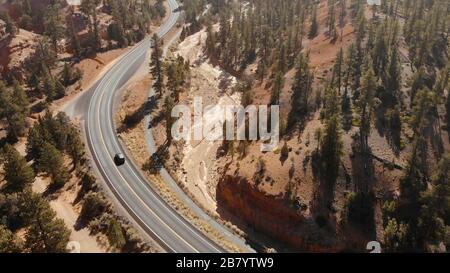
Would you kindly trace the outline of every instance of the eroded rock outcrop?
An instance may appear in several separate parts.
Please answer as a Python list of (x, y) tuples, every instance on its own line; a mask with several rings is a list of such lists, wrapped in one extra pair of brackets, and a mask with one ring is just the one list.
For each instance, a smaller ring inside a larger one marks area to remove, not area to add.
[(315, 230), (316, 228), (309, 218), (305, 218), (288, 200), (281, 196), (270, 196), (258, 189), (244, 178), (227, 175), (219, 183), (217, 187), (217, 200), (219, 213), (226, 211), (232, 214), (245, 222), (257, 232), (261, 232), (287, 245), (295, 251), (318, 252), (335, 252), (343, 248), (336, 240), (325, 239), (323, 232), (319, 230)]

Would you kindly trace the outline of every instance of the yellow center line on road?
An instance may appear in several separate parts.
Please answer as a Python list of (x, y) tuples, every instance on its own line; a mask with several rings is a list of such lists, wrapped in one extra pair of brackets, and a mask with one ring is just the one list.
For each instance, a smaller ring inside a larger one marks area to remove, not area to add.
[[(145, 207), (165, 226), (177, 237), (193, 250), (198, 253), (200, 252), (191, 245), (184, 239), (179, 235), (168, 225), (146, 204), (134, 190), (127, 181), (121, 173), (118, 168), (115, 164), (112, 164), (121, 178), (125, 183), (127, 186)], [(97, 125), (99, 130), (100, 136), (101, 141), (105, 149), (108, 153), (111, 156), (107, 147), (100, 124), (100, 104), (103, 100), (104, 94), (107, 92), (102, 92), (100, 97), (98, 101), (97, 114)], [(136, 175), (133, 171), (132, 173), (136, 176)], [(106, 172), (105, 173), (107, 176)], [(165, 243), (163, 240), (162, 241)]]

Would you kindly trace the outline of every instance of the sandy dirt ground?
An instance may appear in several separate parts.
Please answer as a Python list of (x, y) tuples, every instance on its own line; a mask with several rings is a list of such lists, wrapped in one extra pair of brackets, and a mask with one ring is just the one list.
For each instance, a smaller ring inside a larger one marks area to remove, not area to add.
[[(82, 207), (78, 204), (74, 205), (79, 189), (77, 178), (72, 178), (70, 182), (63, 188), (59, 194), (50, 200), (50, 205), (57, 214), (58, 218), (62, 219), (71, 232), (70, 240), (80, 243), (80, 249), (81, 253), (98, 253), (113, 252), (114, 250), (110, 248), (106, 236), (102, 235), (91, 235), (89, 229), (86, 227), (81, 229), (77, 228), (77, 220)], [(49, 185), (49, 181), (48, 178), (41, 177), (37, 177), (33, 185), (33, 191), (40, 193), (44, 193)]]
[[(191, 77), (190, 86), (185, 95), (180, 103), (185, 104), (190, 106), (193, 113), (193, 101), (196, 96), (202, 98), (205, 110), (204, 121), (212, 125), (219, 124), (223, 122), (222, 114), (212, 109), (206, 109), (207, 105), (217, 105), (221, 106), (234, 105), (240, 105), (240, 94), (232, 93), (232, 89), (236, 83), (236, 79), (229, 74), (205, 60), (203, 49), (207, 35), (205, 29), (193, 35), (188, 37), (178, 46), (178, 50), (174, 52), (174, 55), (180, 55), (191, 64)], [(221, 168), (224, 164), (217, 159), (217, 151), (222, 142), (218, 141), (211, 142), (205, 139), (201, 141), (193, 140), (185, 143), (181, 152), (181, 156), (182, 160), (181, 165), (177, 172), (178, 178), (204, 207), (212, 211), (216, 210), (215, 194), (218, 181), (221, 175)], [(192, 134), (195, 129), (195, 124), (192, 129)], [(213, 127), (205, 124), (204, 126)]]
[(111, 50), (103, 53), (99, 53), (93, 58), (88, 58), (81, 61), (74, 66), (81, 70), (83, 75), (81, 80), (68, 88), (66, 92), (66, 96), (59, 100), (53, 102), (51, 109), (54, 111), (65, 111), (69, 116), (73, 116), (72, 109), (71, 107), (83, 92), (87, 90), (99, 79), (118, 61), (120, 56), (127, 52), (131, 47), (123, 48)]
[(40, 35), (27, 31), (23, 29), (19, 29), (18, 33), (13, 39), (7, 38), (0, 42), (0, 69), (8, 70), (13, 70), (22, 66), (24, 60), (32, 54), (34, 50), (35, 41)]

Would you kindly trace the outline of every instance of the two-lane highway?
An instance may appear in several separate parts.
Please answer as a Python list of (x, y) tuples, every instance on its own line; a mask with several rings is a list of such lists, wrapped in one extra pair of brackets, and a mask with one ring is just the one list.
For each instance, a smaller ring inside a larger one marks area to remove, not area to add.
[[(132, 160), (127, 159), (126, 163), (119, 167), (114, 164), (113, 158), (116, 153), (126, 154), (117, 136), (113, 119), (114, 115), (113, 101), (116, 93), (131, 77), (142, 63), (146, 61), (146, 56), (151, 44), (150, 39), (148, 38), (137, 45), (124, 56), (92, 87), (88, 111), (85, 117), (85, 129), (88, 145), (98, 169), (105, 181), (119, 201), (129, 213), (141, 226), (145, 230), (158, 240), (162, 247), (171, 252), (221, 252), (225, 250), (200, 232), (169, 206), (151, 187), (138, 169), (133, 165)], [(175, 25), (179, 17), (178, 4), (175, 0), (168, 0), (170, 8), (170, 16), (157, 32), (160, 38), (167, 34)]]

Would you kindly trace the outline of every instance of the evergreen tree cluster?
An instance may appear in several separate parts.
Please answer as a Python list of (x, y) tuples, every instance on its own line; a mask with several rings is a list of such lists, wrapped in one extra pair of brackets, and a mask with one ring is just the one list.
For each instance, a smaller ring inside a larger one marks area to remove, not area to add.
[(84, 151), (84, 146), (80, 138), (78, 129), (71, 125), (69, 119), (64, 113), (60, 112), (54, 118), (50, 112), (48, 112), (29, 130), (28, 137), (28, 141), (26, 147), (27, 157), (34, 160), (35, 164), (35, 169), (40, 172), (44, 172), (51, 177), (53, 185), (58, 188), (63, 186), (70, 178), (69, 170), (64, 162), (64, 154), (70, 156), (75, 167), (83, 163)]
[[(0, 220), (0, 253), (7, 253), (28, 252), (37, 253), (62, 253), (67, 252), (66, 246), (69, 241), (70, 233), (62, 220), (56, 218), (56, 213), (52, 210), (48, 201), (44, 199), (41, 195), (34, 193), (28, 189), (20, 192), (4, 194), (0, 192), (0, 211), (2, 216)], [(25, 234), (24, 239), (18, 237), (15, 233), (18, 229), (25, 229)]]
[[(219, 24), (219, 32), (213, 31), (211, 25), (211, 19), (206, 22), (208, 37), (206, 49), (207, 53), (220, 61), (224, 67), (233, 70), (240, 71), (257, 59), (259, 75), (261, 77), (272, 68), (272, 76), (276, 77), (278, 72), (284, 73), (295, 65), (296, 56), (301, 51), (303, 42), (306, 38), (313, 39), (321, 32), (317, 16), (318, 5), (317, 1), (301, 0), (291, 1), (277, 0), (275, 1), (250, 1), (248, 5), (244, 6), (238, 3), (236, 4), (231, 1), (222, 3), (226, 8), (220, 8), (214, 16)], [(327, 18), (326, 33), (332, 42), (336, 41), (339, 35), (337, 29), (343, 29), (346, 24), (346, 18), (348, 7), (346, 1), (329, 0), (327, 4), (329, 9)]]
[(15, 142), (26, 133), (27, 124), (26, 119), (29, 113), (29, 102), (28, 97), (24, 89), (20, 86), (18, 82), (14, 80), (12, 88), (5, 87), (4, 81), (0, 80), (0, 119), (5, 119), (7, 123), (7, 135), (10, 142)]
[(183, 85), (186, 83), (187, 74), (189, 73), (190, 66), (189, 62), (184, 60), (183, 56), (178, 56), (173, 62), (169, 62), (166, 66), (167, 84), (167, 88), (171, 93), (171, 94), (175, 99), (175, 101), (179, 102), (179, 95), (182, 90)]
[(107, 0), (105, 3), (106, 12), (112, 15), (113, 21), (108, 27), (108, 34), (111, 39), (116, 41), (120, 47), (125, 47), (138, 41), (144, 38), (148, 32), (151, 21), (158, 21), (165, 16), (166, 11), (162, 0), (158, 0), (154, 5), (150, 5), (149, 1), (134, 1), (128, 0), (124, 1), (114, 0)]
[[(45, 97), (47, 102), (51, 102), (54, 100), (64, 97), (66, 93), (66, 88), (63, 81), (67, 79), (61, 79), (51, 71), (56, 67), (57, 59), (57, 55), (50, 43), (49, 43), (44, 39), (38, 39), (34, 53), (25, 60), (25, 65), (27, 73), (29, 76), (27, 80), (27, 84), (30, 91), (30, 96), (35, 97)], [(81, 73), (76, 71), (76, 69), (67, 66), (65, 73), (71, 74), (72, 78), (70, 82), (74, 81), (80, 77)], [(79, 76), (73, 76), (77, 74)]]

